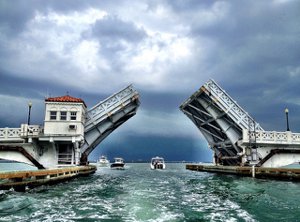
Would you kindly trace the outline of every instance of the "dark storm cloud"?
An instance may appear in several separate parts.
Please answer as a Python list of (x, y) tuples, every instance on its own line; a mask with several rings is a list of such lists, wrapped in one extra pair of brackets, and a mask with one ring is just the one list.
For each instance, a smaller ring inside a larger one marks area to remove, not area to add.
[[(217, 46), (213, 55), (215, 57), (214, 61), (216, 66), (215, 72), (221, 73), (221, 72), (240, 76), (241, 81), (245, 78), (256, 76), (249, 74), (258, 71), (263, 72), (265, 68), (267, 72), (259, 75), (268, 78), (271, 76), (278, 75), (274, 70), (283, 69), (283, 66), (294, 66), (299, 56), (299, 48), (300, 27), (296, 21), (300, 20), (300, 15), (297, 9), (300, 5), (299, 2), (292, 3), (285, 6), (279, 7), (273, 6), (268, 2), (258, 3), (251, 7), (250, 2), (239, 4), (230, 4), (228, 11), (228, 16), (216, 21), (209, 26), (201, 25), (195, 21), (192, 25), (191, 32), (196, 38), (199, 36), (208, 38), (216, 43)], [(279, 66), (272, 70), (268, 70), (271, 66)], [(230, 16), (231, 13), (235, 16)]]
[[(207, 13), (191, 14), (187, 19), (187, 23), (190, 27), (190, 35), (202, 42), (203, 38), (213, 42), (211, 50), (206, 59), (205, 70), (203, 70), (203, 66), (198, 69), (211, 73), (211, 78), (214, 78), (236, 100), (268, 130), (285, 130), (283, 110), (285, 106), (290, 107), (296, 114), (299, 109), (299, 104), (300, 96), (294, 92), (299, 92), (300, 76), (299, 68), (300, 48), (300, 27), (299, 25), (300, 15), (299, 11), (300, 5), (299, 1), (282, 2), (258, 1), (253, 5), (251, 1), (237, 1), (223, 2), (216, 8), (217, 2), (213, 1), (204, 7), (214, 13)], [(173, 9), (182, 15), (186, 15), (191, 12), (199, 9), (193, 1), (193, 7), (182, 6), (181, 1), (169, 2)], [(293, 120), (296, 130), (299, 130), (300, 118), (294, 115)], [(207, 20), (207, 23), (201, 22), (201, 19)]]
[[(88, 0), (84, 1), (78, 0), (67, 0), (59, 1), (53, 0), (43, 1), (39, 0), (40, 5), (45, 3), (46, 7), (47, 8), (55, 11), (62, 12), (77, 11), (87, 9), (85, 8), (91, 7), (93, 6), (93, 2), (95, 2), (96, 1)], [(44, 9), (45, 7), (45, 6), (43, 7)]]
[[(52, 11), (64, 12), (66, 13), (70, 12), (83, 10), (88, 8), (93, 7), (98, 4), (96, 1), (90, 0), (83, 1), (79, 0), (65, 0), (61, 1), (51, 0), (43, 1), (45, 0), (34, 0), (30, 1), (16, 0), (13, 1), (9, 0), (1, 0), (0, 5), (0, 28), (3, 34), (14, 36), (23, 31), (26, 27), (27, 22), (31, 20), (36, 14), (38, 12), (48, 13)], [(102, 5), (106, 3), (101, 2)]]
[(149, 162), (151, 158), (158, 155), (164, 157), (166, 161), (179, 160), (202, 162), (207, 162), (211, 161), (212, 155), (210, 150), (204, 147), (207, 144), (203, 143), (195, 144), (194, 141), (187, 138), (170, 138), (155, 136), (131, 136), (131, 140), (125, 143), (117, 138), (114, 138), (114, 142), (112, 142), (111, 138), (107, 138), (103, 143), (96, 148), (91, 155), (91, 159), (95, 161), (97, 160), (99, 156), (104, 155), (108, 156), (108, 158), (112, 160), (115, 156), (122, 156), (126, 157), (125, 161), (136, 160)]
[(269, 2), (257, 2), (253, 7), (250, 2), (238, 4), (230, 4), (228, 14), (234, 14), (234, 16), (227, 16), (223, 19), (210, 26), (198, 27), (195, 25), (192, 30), (194, 36), (205, 36), (215, 41), (218, 46), (214, 55), (218, 60), (216, 71), (226, 73), (230, 75), (239, 76), (240, 82), (245, 82), (243, 78), (254, 80), (253, 77), (257, 76), (252, 74), (260, 72), (259, 76), (264, 81), (272, 77), (276, 79), (284, 75), (293, 67), (298, 67), (298, 59), (300, 55), (300, 27), (297, 21), (300, 21), (300, 14), (297, 9), (300, 5), (298, 1), (288, 4), (280, 6), (273, 5)]
[(122, 66), (124, 66), (124, 62), (120, 60), (120, 53), (127, 50), (130, 45), (136, 45), (148, 36), (143, 29), (138, 27), (132, 22), (124, 21), (116, 16), (112, 15), (108, 15), (101, 19), (97, 20), (93, 25), (89, 31), (82, 34), (83, 38), (93, 38), (97, 40), (101, 46), (101, 51), (98, 52), (106, 57), (110, 61), (112, 68), (116, 71), (122, 71)]
[[(5, 95), (9, 95), (13, 96), (20, 97), (36, 99), (40, 99), (47, 96), (47, 90), (49, 94), (53, 89), (53, 92), (62, 92), (65, 87), (59, 85), (59, 83), (55, 84), (50, 84), (49, 85), (49, 82), (40, 81), (42, 80), (27, 79), (25, 75), (22, 79), (22, 77), (17, 77), (12, 74), (8, 72), (6, 72), (0, 69), (0, 79), (1, 83), (0, 94)], [(49, 88), (50, 85), (54, 88)]]
[[(196, 90), (210, 78), (214, 79), (248, 112), (267, 130), (285, 131), (285, 117), (283, 111), (286, 106), (290, 109), (290, 124), (293, 131), (300, 131), (300, 96), (299, 92), (300, 76), (300, 25), (299, 1), (200, 1), (196, 0), (140, 1), (88, 1), (70, 0), (58, 1), (54, 0), (46, 1), (39, 0), (25, 1), (0, 1), (0, 97), (4, 103), (1, 107), (0, 127), (18, 125), (26, 120), (27, 100), (34, 99), (33, 122), (41, 123), (43, 119), (43, 99), (45, 95), (57, 96), (64, 95), (68, 91), (70, 95), (83, 98), (89, 108), (132, 82), (141, 94), (141, 105), (137, 115), (123, 125), (114, 133), (123, 138), (122, 144), (131, 143), (126, 153), (132, 153), (132, 158), (137, 158), (134, 148), (139, 147), (148, 153), (147, 143), (154, 152), (149, 154), (159, 153), (166, 146), (171, 147), (182, 156), (186, 156), (183, 150), (206, 145), (197, 128), (179, 111), (178, 106)], [(114, 147), (122, 145), (108, 138), (104, 142), (110, 149), (117, 152)], [(196, 141), (202, 141), (201, 145), (191, 145)]]
[(0, 95), (12, 96), (16, 97), (20, 97), (28, 99), (33, 99), (40, 100), (41, 104), (46, 97), (54, 97), (68, 94), (75, 97), (82, 98), (89, 107), (93, 106), (100, 101), (101, 101), (110, 96), (110, 95), (116, 91), (111, 91), (111, 94), (103, 93), (91, 93), (84, 91), (80, 89), (77, 89), (56, 81), (50, 82), (46, 82), (41, 80), (29, 79), (24, 76), (23, 78), (19, 77), (16, 77), (12, 74), (4, 71), (0, 69), (0, 80), (1, 84), (0, 91)]
[(188, 95), (188, 94), (181, 93), (174, 94), (176, 93), (159, 93), (147, 92), (142, 89), (140, 90), (139, 90), (142, 103), (142, 107), (148, 110), (155, 110), (160, 111), (171, 112), (175, 110), (177, 111), (178, 106), (179, 106)]
[(14, 1), (13, 5), (12, 3), (13, 2), (4, 0), (0, 2), (0, 29), (2, 33), (2, 34), (11, 35), (15, 35), (20, 32), (24, 29), (27, 22), (33, 15), (34, 14), (34, 10), (28, 2), (20, 0)]
[(92, 29), (92, 35), (95, 37), (101, 39), (99, 40), (106, 39), (112, 41), (112, 42), (118, 40), (124, 40), (129, 42), (133, 42), (137, 43), (147, 36), (144, 30), (140, 28), (136, 27), (136, 25), (135, 24), (131, 22), (127, 22), (120, 19), (116, 16), (107, 16), (102, 19), (97, 21), (96, 22)]
[[(80, 96), (90, 97), (92, 100), (87, 103), (94, 103), (93, 99), (96, 95), (91, 94), (64, 84), (63, 82), (51, 81), (46, 82), (39, 79), (28, 79), (26, 76), (22, 77), (15, 77), (12, 73), (6, 72), (0, 69), (0, 79), (1, 85), (0, 90), (0, 94), (3, 95), (18, 97), (43, 100), (46, 97), (53, 97), (67, 94), (67, 93), (71, 94), (76, 97), (82, 97)], [(105, 98), (106, 94), (101, 95), (97, 94), (99, 101), (99, 97)]]

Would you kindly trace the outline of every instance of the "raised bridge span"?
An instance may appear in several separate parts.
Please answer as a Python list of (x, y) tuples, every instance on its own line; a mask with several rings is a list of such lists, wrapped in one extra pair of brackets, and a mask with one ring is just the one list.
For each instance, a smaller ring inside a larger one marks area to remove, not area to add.
[(86, 118), (84, 137), (84, 144), (79, 148), (82, 154), (81, 158), (81, 162), (85, 162), (88, 156), (100, 142), (106, 138), (110, 133), (127, 120), (131, 117), (135, 115), (138, 107), (140, 103), (139, 99), (139, 95), (137, 91), (131, 85), (102, 101), (87, 111)]
[(239, 153), (243, 152), (242, 147), (239, 146), (238, 141), (243, 138), (243, 130), (258, 131), (264, 131), (262, 127), (244, 110), (212, 79), (205, 83), (202, 87), (193, 94), (185, 101), (181, 104), (180, 109), (198, 128), (207, 140), (210, 147), (215, 153), (216, 157), (222, 159), (223, 164), (228, 165), (233, 165), (240, 164), (241, 159)]

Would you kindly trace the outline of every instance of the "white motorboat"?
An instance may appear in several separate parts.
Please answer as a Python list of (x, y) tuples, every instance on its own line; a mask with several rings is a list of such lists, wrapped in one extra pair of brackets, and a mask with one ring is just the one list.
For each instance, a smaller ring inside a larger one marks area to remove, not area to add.
[(164, 158), (160, 157), (156, 156), (158, 157), (154, 157), (151, 159), (150, 166), (151, 169), (165, 169), (166, 165), (165, 166)]
[(99, 158), (98, 162), (98, 166), (101, 167), (108, 167), (110, 162), (107, 158), (107, 157), (103, 155)]
[(118, 158), (114, 158), (114, 163), (111, 164), (111, 169), (123, 170), (125, 169), (125, 165), (124, 160), (123, 158), (117, 157)]

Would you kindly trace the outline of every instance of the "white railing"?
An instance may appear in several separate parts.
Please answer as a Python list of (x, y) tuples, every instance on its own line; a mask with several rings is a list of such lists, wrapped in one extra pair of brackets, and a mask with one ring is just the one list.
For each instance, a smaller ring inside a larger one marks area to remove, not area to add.
[(21, 128), (0, 128), (0, 141), (23, 141), (21, 137), (20, 139), (21, 129)]
[(103, 117), (104, 115), (106, 119), (107, 114), (108, 115), (114, 110), (121, 105), (126, 105), (131, 102), (131, 100), (134, 96), (138, 97), (138, 92), (134, 89), (132, 85), (129, 85), (129, 86), (125, 88), (117, 93), (114, 94), (103, 101), (100, 102), (88, 111), (86, 116), (85, 131), (88, 131), (91, 127), (99, 122)]
[(254, 120), (249, 114), (245, 111), (219, 86), (215, 81), (211, 79), (204, 84), (204, 86), (208, 92), (209, 92), (212, 97), (213, 101), (217, 103), (223, 111), (227, 113), (234, 121), (236, 123), (243, 129), (249, 129), (249, 128), (253, 130), (255, 126), (256, 131), (264, 131), (262, 127), (257, 123)]
[(247, 144), (251, 143), (262, 144), (268, 144), (273, 145), (277, 144), (292, 145), (300, 145), (300, 133), (293, 133), (290, 131), (283, 132), (269, 131), (258, 131), (254, 132), (252, 131), (251, 130), (250, 135), (248, 130), (243, 130), (243, 143)]
[(24, 141), (24, 138), (36, 138), (42, 133), (43, 129), (43, 128), (38, 125), (33, 125), (21, 124), (21, 127), (19, 128), (0, 128), (0, 141), (4, 142), (13, 141)]
[(20, 136), (24, 138), (30, 137), (34, 138), (39, 137), (39, 136), (43, 131), (43, 127), (42, 127), (38, 125), (33, 125), (21, 124), (21, 132)]

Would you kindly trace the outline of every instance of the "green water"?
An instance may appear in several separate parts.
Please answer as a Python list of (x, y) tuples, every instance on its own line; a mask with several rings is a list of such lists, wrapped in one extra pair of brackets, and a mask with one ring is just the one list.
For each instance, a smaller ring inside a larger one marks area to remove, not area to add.
[(0, 162), (0, 172), (8, 172), (12, 171), (29, 170), (39, 170), (35, 167), (27, 164), (15, 162), (9, 163)]
[(127, 164), (127, 168), (121, 172), (107, 168), (101, 168), (94, 174), (88, 177), (77, 178), (71, 181), (51, 186), (43, 186), (21, 193), (10, 191), (0, 192), (0, 221), (154, 221), (260, 221), (300, 221), (300, 183), (256, 179), (191, 171), (185, 170), (185, 164), (167, 164), (167, 169), (162, 171), (150, 170), (149, 164)]

